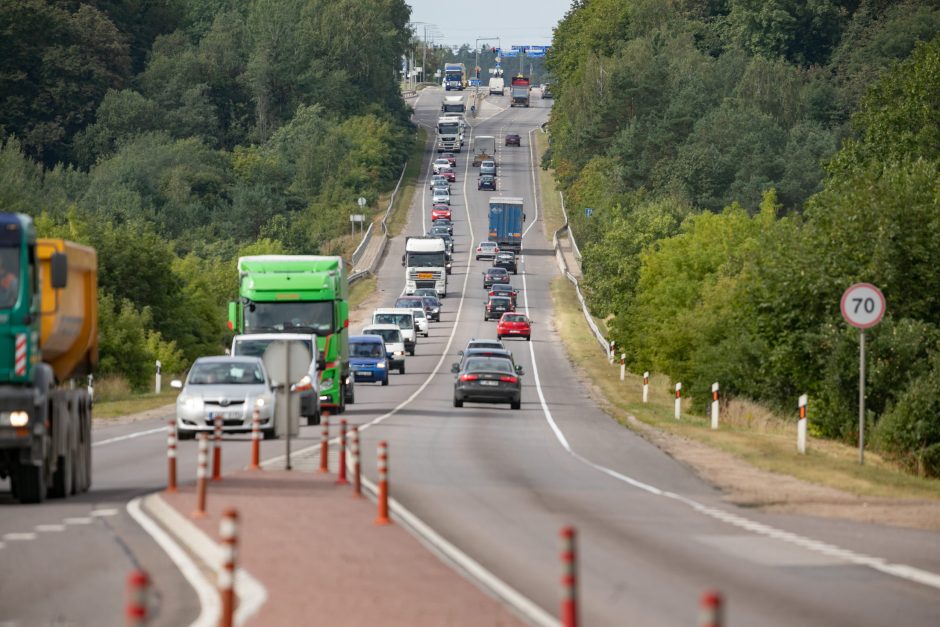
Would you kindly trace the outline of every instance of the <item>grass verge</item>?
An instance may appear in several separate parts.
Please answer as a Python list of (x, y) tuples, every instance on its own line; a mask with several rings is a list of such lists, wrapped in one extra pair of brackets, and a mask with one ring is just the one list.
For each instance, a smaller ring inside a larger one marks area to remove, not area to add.
[(545, 236), (550, 242), (555, 232), (564, 224), (564, 218), (561, 206), (561, 202), (554, 178), (551, 171), (542, 169), (539, 165), (544, 154), (548, 147), (548, 134), (536, 131), (533, 135), (535, 141), (536, 163), (537, 172), (541, 191), (540, 205), (543, 213), (543, 225)]
[(368, 276), (355, 282), (350, 286), (350, 290), (348, 302), (350, 311), (357, 309), (365, 299), (377, 289), (377, 278), (374, 276)]
[(408, 214), (407, 210), (411, 203), (420, 176), (427, 140), (427, 132), (424, 128), (418, 127), (414, 145), (410, 154), (401, 187), (391, 210), (387, 224), (390, 237), (398, 236), (404, 228), (407, 222)]
[(584, 378), (593, 383), (606, 402), (606, 410), (622, 424), (629, 425), (628, 416), (633, 415), (639, 420), (662, 431), (690, 439), (731, 454), (763, 470), (788, 475), (814, 484), (827, 486), (861, 496), (940, 500), (940, 481), (911, 476), (873, 453), (866, 451), (866, 465), (857, 464), (857, 449), (835, 441), (809, 438), (806, 456), (796, 453), (796, 427), (794, 423), (751, 403), (733, 402), (722, 408), (720, 430), (710, 430), (710, 421), (703, 414), (708, 399), (685, 399), (682, 421), (674, 420), (674, 397), (671, 382), (664, 376), (651, 377), (649, 403), (642, 404), (642, 377), (627, 373), (624, 383), (619, 380), (619, 366), (609, 364), (602, 356), (580, 310), (574, 288), (564, 277), (557, 277), (551, 284), (555, 321), (568, 356)]
[[(158, 394), (151, 393), (145, 394), (129, 394), (123, 397), (105, 398), (95, 402), (93, 410), (94, 419), (111, 419), (138, 413), (165, 406), (174, 403), (177, 395), (177, 391), (170, 388), (162, 391)], [(168, 387), (169, 379), (165, 381)]]

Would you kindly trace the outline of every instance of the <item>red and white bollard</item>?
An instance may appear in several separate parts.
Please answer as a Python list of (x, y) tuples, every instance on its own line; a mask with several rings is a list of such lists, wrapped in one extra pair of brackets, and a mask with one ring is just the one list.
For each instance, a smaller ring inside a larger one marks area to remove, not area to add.
[(676, 420), (681, 420), (681, 392), (682, 386), (681, 382), (675, 384), (675, 401), (674, 416)]
[(208, 471), (208, 434), (202, 431), (199, 435), (197, 466), (197, 506), (192, 516), (200, 519), (206, 515), (207, 485)]
[(346, 443), (346, 437), (347, 421), (343, 418), (340, 422), (340, 435), (338, 469), (338, 477), (336, 481), (337, 485), (344, 485), (348, 484), (347, 475), (346, 454), (347, 456)]
[(127, 627), (137, 627), (146, 625), (148, 622), (148, 604), (150, 581), (149, 575), (144, 570), (134, 570), (129, 576), (127, 582), (127, 592), (126, 623)]
[(260, 423), (261, 425), (260, 410), (256, 408), (253, 412), (251, 438), (252, 442), (251, 457), (251, 463), (248, 469), (255, 470), (260, 470), (260, 442), (262, 437)]
[(358, 427), (354, 425), (351, 428), (351, 444), (353, 461), (354, 465), (353, 472), (353, 488), (354, 496), (361, 497), (361, 469), (360, 446)]
[(171, 418), (168, 422), (167, 450), (168, 470), (167, 492), (175, 493), (177, 490), (177, 465), (176, 461), (177, 453), (177, 437), (176, 420)]
[(806, 450), (807, 430), (807, 417), (808, 395), (804, 394), (799, 397), (799, 404), (798, 437), (798, 452), (801, 454), (805, 454)]
[(561, 557), (563, 571), (561, 580), (562, 586), (561, 623), (562, 627), (576, 627), (578, 623), (577, 577), (576, 532), (574, 528), (570, 526), (562, 527), (561, 536), (563, 545)]
[(319, 473), (329, 473), (328, 462), (329, 440), (329, 418), (328, 414), (321, 414), (321, 447), (320, 464)]
[(212, 481), (217, 481), (221, 480), (221, 465), (222, 443), (222, 431), (223, 423), (221, 415), (214, 415), (214, 445), (213, 454)]
[(699, 627), (722, 627), (724, 622), (723, 617), (723, 600), (721, 594), (715, 591), (710, 591), (703, 594), (700, 604)]
[(719, 426), (719, 382), (712, 383), (711, 423), (711, 427), (713, 430), (717, 430)]
[(218, 584), (221, 606), (221, 613), (219, 621), (219, 627), (232, 627), (234, 623), (234, 615), (236, 603), (234, 584), (236, 568), (238, 537), (238, 527), (239, 519), (237, 509), (227, 509), (224, 513), (220, 525), (220, 536), (222, 544), (222, 561), (218, 575)]
[(625, 353), (621, 353), (620, 358), (620, 381), (625, 381)]
[(649, 389), (649, 372), (645, 371), (643, 375), (643, 379), (642, 400), (643, 404), (648, 403)]
[(374, 521), (376, 525), (386, 525), (391, 523), (388, 514), (388, 446), (386, 441), (381, 441), (378, 445), (378, 474), (379, 478), (377, 499), (378, 513), (376, 520)]

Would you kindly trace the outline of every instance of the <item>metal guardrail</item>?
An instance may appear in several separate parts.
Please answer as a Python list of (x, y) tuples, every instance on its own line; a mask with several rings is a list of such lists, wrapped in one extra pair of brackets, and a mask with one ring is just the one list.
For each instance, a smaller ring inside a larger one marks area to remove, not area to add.
[(570, 227), (569, 219), (566, 210), (563, 192), (559, 190), (559, 194), (561, 201), (561, 206), (565, 222), (565, 227), (567, 230), (569, 239), (572, 243), (572, 247), (575, 257), (579, 262), (582, 260), (582, 256), (576, 242), (574, 234)]
[[(348, 282), (351, 284), (374, 272), (379, 260), (382, 256), (389, 237), (388, 232), (387, 221), (389, 217), (408, 165), (406, 160), (396, 185), (389, 200), (387, 208), (380, 223), (382, 230), (381, 236), (382, 240), (379, 250), (375, 255), (369, 267), (363, 271), (355, 272), (349, 275)], [(376, 223), (371, 223), (362, 240), (352, 255), (352, 267), (355, 268), (368, 248), (370, 241), (374, 234), (373, 231)]]
[(352, 266), (355, 267), (358, 263), (367, 248), (372, 235), (374, 225), (374, 221), (366, 231), (360, 243), (352, 254)]

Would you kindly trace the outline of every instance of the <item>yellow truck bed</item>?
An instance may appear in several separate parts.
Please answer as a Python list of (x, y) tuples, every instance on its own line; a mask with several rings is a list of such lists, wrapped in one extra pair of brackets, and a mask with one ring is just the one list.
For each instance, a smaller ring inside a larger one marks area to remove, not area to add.
[[(37, 240), (37, 252), (42, 306), (40, 328), (40, 344), (42, 360), (51, 366), (59, 382), (93, 372), (98, 361), (97, 256), (94, 249), (61, 239), (42, 239)], [(51, 289), (50, 260), (53, 253), (65, 253), (68, 259), (68, 280), (65, 288), (58, 290)]]

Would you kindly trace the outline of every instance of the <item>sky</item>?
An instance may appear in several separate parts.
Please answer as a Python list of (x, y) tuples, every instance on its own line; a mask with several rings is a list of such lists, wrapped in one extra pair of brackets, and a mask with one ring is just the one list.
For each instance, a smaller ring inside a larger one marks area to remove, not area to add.
[[(405, 0), (412, 8), (412, 21), (428, 23), (428, 40), (447, 45), (459, 45), (467, 42), (472, 48), (478, 37), (501, 37), (500, 45), (507, 49), (513, 45), (547, 45), (551, 43), (553, 29), (571, 6), (571, 0), (475, 0), (471, 3), (458, 0)], [(425, 24), (415, 24), (414, 28), (420, 38), (424, 37)], [(492, 45), (497, 42), (480, 42)]]

